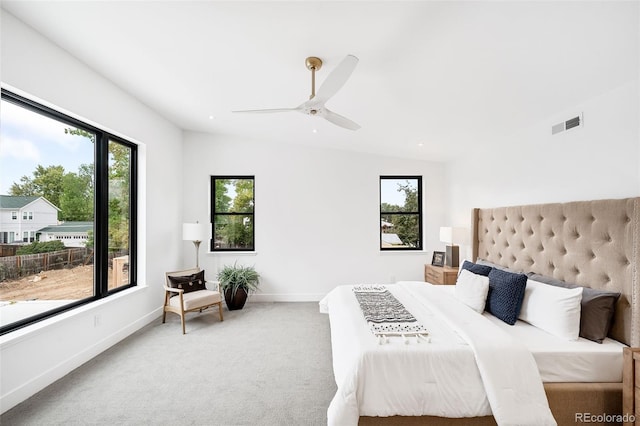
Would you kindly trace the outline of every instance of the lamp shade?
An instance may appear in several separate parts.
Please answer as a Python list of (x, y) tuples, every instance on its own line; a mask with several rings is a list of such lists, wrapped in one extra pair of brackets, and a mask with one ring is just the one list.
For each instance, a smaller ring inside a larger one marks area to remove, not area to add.
[(456, 227), (440, 227), (440, 241), (449, 244), (465, 244), (467, 241), (467, 237), (468, 229), (464, 228)]
[(453, 243), (453, 228), (451, 227), (440, 227), (440, 241), (446, 243), (450, 244)]
[(194, 241), (202, 241), (205, 235), (205, 231), (204, 224), (194, 223), (183, 223), (183, 240)]

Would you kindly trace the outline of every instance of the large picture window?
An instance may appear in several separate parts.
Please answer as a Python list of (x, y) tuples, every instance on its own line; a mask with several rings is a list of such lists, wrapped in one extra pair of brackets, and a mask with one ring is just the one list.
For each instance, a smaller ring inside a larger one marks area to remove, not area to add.
[(422, 250), (422, 176), (380, 176), (380, 250)]
[[(0, 258), (0, 303), (6, 303), (0, 321), (0, 335), (87, 303), (103, 298), (123, 289), (136, 285), (136, 238), (137, 148), (135, 144), (88, 124), (10, 92), (2, 90), (0, 121), (0, 240), (12, 245), (4, 246)], [(23, 211), (16, 217), (16, 211)]]
[(219, 251), (254, 251), (255, 247), (254, 194), (254, 176), (211, 176), (211, 207), (212, 239), (209, 246), (212, 252)]

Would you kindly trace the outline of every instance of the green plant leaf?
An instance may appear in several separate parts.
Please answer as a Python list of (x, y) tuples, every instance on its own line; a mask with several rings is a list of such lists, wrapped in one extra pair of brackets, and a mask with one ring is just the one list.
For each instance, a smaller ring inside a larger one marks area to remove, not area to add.
[(260, 276), (255, 269), (254, 266), (248, 266), (242, 265), (238, 266), (237, 261), (232, 265), (226, 265), (218, 272), (217, 277), (220, 284), (221, 293), (231, 289), (233, 298), (238, 288), (242, 288), (249, 293), (257, 291), (259, 287), (259, 282)]

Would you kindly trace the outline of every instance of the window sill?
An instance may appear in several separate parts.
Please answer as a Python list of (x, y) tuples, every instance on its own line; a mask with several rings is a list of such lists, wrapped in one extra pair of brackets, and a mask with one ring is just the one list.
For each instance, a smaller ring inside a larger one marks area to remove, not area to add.
[(418, 255), (422, 256), (427, 254), (427, 250), (383, 250), (385, 251), (379, 250), (379, 254), (384, 256), (389, 255)]
[(206, 254), (208, 255), (212, 255), (233, 256), (256, 256), (258, 253), (255, 251), (214, 251), (216, 252), (207, 251)]

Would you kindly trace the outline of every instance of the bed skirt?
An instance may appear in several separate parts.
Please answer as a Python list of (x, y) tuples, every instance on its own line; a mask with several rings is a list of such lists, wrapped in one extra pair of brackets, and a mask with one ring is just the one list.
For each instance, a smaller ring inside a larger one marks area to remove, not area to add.
[[(544, 386), (550, 408), (559, 426), (572, 425), (587, 423), (576, 416), (596, 416), (607, 415), (609, 419), (622, 414), (622, 383), (545, 383)], [(361, 416), (359, 420), (359, 426), (414, 426), (418, 425), (431, 426), (446, 426), (450, 425), (475, 426), (496, 425), (495, 419), (491, 416), (455, 419), (430, 416), (408, 416), (374, 417)], [(609, 421), (603, 422), (587, 422), (591, 425), (608, 425), (623, 424)]]

